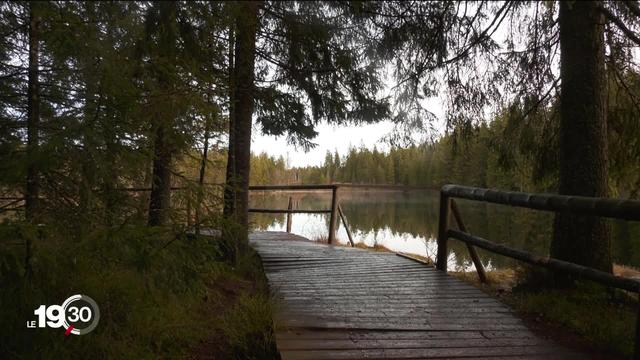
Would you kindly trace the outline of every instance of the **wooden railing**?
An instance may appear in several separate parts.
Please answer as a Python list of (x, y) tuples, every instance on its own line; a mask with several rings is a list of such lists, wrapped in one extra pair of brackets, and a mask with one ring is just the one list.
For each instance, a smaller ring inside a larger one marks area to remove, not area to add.
[(326, 213), (330, 214), (328, 242), (330, 244), (335, 243), (336, 232), (338, 223), (338, 216), (340, 216), (348, 236), (350, 245), (354, 247), (354, 242), (345, 216), (339, 203), (338, 195), (338, 188), (343, 185), (338, 184), (330, 184), (326, 185), (266, 185), (250, 186), (249, 191), (304, 191), (319, 190), (332, 191), (331, 204), (331, 209), (307, 210), (293, 209), (291, 196), (289, 198), (288, 209), (261, 209), (251, 208), (247, 211), (251, 213), (283, 213), (287, 214), (287, 232), (291, 232), (292, 214), (297, 213), (317, 213), (322, 214)]
[[(553, 271), (587, 279), (600, 283), (606, 286), (617, 288), (640, 294), (640, 281), (613, 275), (596, 269), (573, 263), (552, 258), (539, 256), (528, 252), (492, 242), (469, 233), (462, 222), (460, 213), (454, 200), (456, 198), (472, 200), (545, 211), (562, 212), (611, 218), (636, 221), (640, 221), (640, 201), (545, 194), (502, 191), (455, 185), (444, 185), (440, 192), (440, 205), (436, 269), (447, 272), (448, 246), (448, 239), (453, 238), (462, 241), (468, 246), (480, 277), (485, 279), (484, 270), (474, 254), (473, 245), (491, 252), (519, 260), (534, 265), (546, 268)], [(640, 359), (640, 312), (636, 322), (635, 348), (634, 359)], [(458, 229), (451, 229), (449, 223), (449, 215), (451, 211), (458, 224)]]

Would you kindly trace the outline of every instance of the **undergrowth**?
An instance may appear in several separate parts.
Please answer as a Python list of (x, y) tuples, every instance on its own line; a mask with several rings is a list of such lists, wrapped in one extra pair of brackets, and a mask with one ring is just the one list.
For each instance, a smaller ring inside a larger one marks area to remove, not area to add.
[[(228, 244), (223, 240), (210, 237), (193, 238), (178, 229), (174, 230), (133, 226), (89, 231), (81, 238), (63, 227), (49, 226), (40, 228), (19, 222), (0, 224), (0, 359), (56, 358), (129, 359), (193, 358), (195, 354), (211, 356), (217, 355), (198, 353), (203, 344), (215, 334), (225, 346), (216, 350), (225, 353), (226, 358), (273, 358), (271, 319), (271, 304), (255, 254), (240, 257), (233, 265), (223, 260)], [(85, 294), (97, 301), (101, 314), (100, 323), (92, 333), (81, 336), (64, 336), (64, 329), (28, 329), (25, 322), (36, 319), (33, 312), (39, 305), (59, 305), (73, 294)], [(227, 288), (238, 288), (233, 297), (226, 295), (221, 283)], [(26, 242), (31, 242), (31, 258), (27, 261)], [(246, 289), (239, 285), (247, 282), (254, 285)], [(212, 303), (218, 304), (217, 311), (212, 313)], [(224, 331), (215, 331), (220, 325)]]
[[(532, 275), (531, 270), (527, 269), (494, 271), (486, 272), (490, 283), (481, 285), (475, 273), (451, 273), (451, 274), (484, 290), (491, 293), (528, 319), (533, 321), (545, 331), (554, 330), (559, 337), (577, 337), (581, 347), (586, 345), (599, 353), (607, 354), (604, 358), (629, 357), (633, 354), (638, 302), (636, 298), (621, 290), (609, 290), (590, 282), (578, 282), (574, 288), (566, 289), (550, 288), (539, 281), (543, 276), (536, 270), (536, 275)], [(536, 283), (528, 279), (538, 279)]]
[(637, 311), (637, 303), (629, 299), (623, 294), (613, 297), (606, 291), (598, 291), (590, 286), (582, 286), (576, 289), (570, 290), (551, 289), (534, 291), (530, 290), (520, 290), (514, 292), (509, 303), (519, 311), (528, 314), (538, 316), (545, 320), (574, 332), (580, 336), (595, 347), (608, 353), (629, 357), (633, 354)]

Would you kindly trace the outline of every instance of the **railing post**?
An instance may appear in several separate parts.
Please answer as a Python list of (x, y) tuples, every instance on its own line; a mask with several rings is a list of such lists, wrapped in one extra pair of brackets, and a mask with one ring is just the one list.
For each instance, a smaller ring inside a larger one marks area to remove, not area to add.
[(337, 185), (332, 188), (332, 197), (330, 217), (328, 243), (331, 244), (335, 242), (336, 227), (337, 221), (337, 217), (338, 191), (338, 187)]
[(450, 198), (441, 190), (440, 195), (439, 222), (437, 243), (438, 249), (437, 248), (436, 268), (441, 271), (447, 271), (448, 249), (447, 245), (448, 239), (447, 233), (449, 225), (449, 218)]
[[(292, 223), (292, 214), (293, 213), (289, 212), (287, 214), (287, 220), (286, 229), (287, 233), (291, 233)], [(290, 195), (288, 203), (288, 208), (287, 208), (290, 212), (292, 209), (292, 198)]]

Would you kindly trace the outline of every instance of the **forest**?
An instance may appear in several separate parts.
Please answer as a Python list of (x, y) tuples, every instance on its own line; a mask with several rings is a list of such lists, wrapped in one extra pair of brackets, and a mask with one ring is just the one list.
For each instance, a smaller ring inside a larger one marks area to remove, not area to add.
[[(252, 157), (252, 166), (271, 169), (268, 173), (262, 170), (250, 179), (257, 184), (266, 184), (272, 179), (278, 179), (274, 183), (296, 182), (306, 184), (319, 184), (335, 182), (361, 184), (387, 184), (430, 187), (438, 190), (442, 185), (452, 183), (480, 187), (529, 192), (557, 192), (559, 166), (556, 119), (549, 119), (550, 129), (545, 122), (522, 121), (522, 107), (515, 104), (486, 123), (468, 128), (455, 128), (433, 141), (402, 147), (392, 147), (387, 151), (381, 151), (376, 148), (352, 147), (342, 157), (336, 152), (328, 152), (322, 165), (287, 169), (284, 159), (269, 158), (264, 154)], [(611, 155), (609, 165), (609, 190), (612, 197), (637, 199), (640, 194), (640, 155), (634, 145), (640, 136), (638, 122), (634, 120), (634, 105), (630, 98), (611, 96), (618, 101), (609, 103), (608, 114), (608, 148)], [(629, 86), (637, 86), (638, 75), (631, 73), (629, 77)], [(556, 108), (551, 108), (547, 116), (554, 117)], [(609, 91), (621, 91), (612, 85)]]
[[(99, 1), (0, 1), (0, 298), (0, 358), (70, 358), (77, 354), (102, 359), (155, 358), (278, 359), (272, 318), (274, 306), (260, 259), (248, 242), (254, 224), (249, 214), (249, 186), (260, 184), (390, 184), (438, 188), (449, 183), (501, 189), (606, 198), (638, 199), (640, 188), (640, 80), (637, 49), (640, 44), (640, 6), (638, 2), (398, 1)], [(251, 142), (257, 133), (277, 137), (296, 151), (313, 152), (319, 125), (361, 125), (383, 122), (394, 125), (379, 148), (353, 147), (345, 154), (328, 152), (322, 165), (293, 168), (283, 157), (252, 153)], [(601, 218), (556, 213), (549, 231), (548, 256), (613, 274), (611, 225)], [(100, 308), (100, 321), (90, 335), (77, 337), (72, 327), (55, 320), (45, 325), (45, 316), (60, 319), (60, 305), (74, 294), (88, 294)], [(637, 307), (637, 299), (601, 288), (590, 289), (599, 303), (588, 309)], [(532, 281), (545, 290), (582, 291), (582, 283), (564, 275), (555, 275)], [(441, 97), (446, 115), (440, 120), (425, 104), (425, 99)], [(595, 344), (625, 357), (632, 347), (627, 340), (622, 344)], [(438, 119), (445, 123), (445, 129), (434, 129)], [(40, 305), (59, 311), (44, 313)], [(38, 328), (28, 327), (39, 316)]]

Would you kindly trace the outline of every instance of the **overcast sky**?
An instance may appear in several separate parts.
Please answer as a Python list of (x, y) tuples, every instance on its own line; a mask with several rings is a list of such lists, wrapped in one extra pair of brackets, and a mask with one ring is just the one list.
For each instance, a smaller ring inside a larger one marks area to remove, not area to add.
[[(287, 144), (286, 137), (277, 138), (272, 136), (262, 136), (260, 129), (254, 128), (252, 139), (251, 151), (256, 154), (263, 152), (276, 156), (281, 156), (288, 158), (290, 167), (316, 165), (322, 164), (327, 150), (332, 152), (336, 150), (341, 156), (346, 154), (350, 146), (359, 147), (363, 145), (371, 150), (375, 145), (380, 150), (387, 150), (389, 146), (379, 140), (392, 131), (394, 125), (390, 122), (383, 122), (376, 124), (360, 126), (337, 126), (322, 124), (316, 128), (319, 134), (316, 138), (311, 140), (318, 145), (306, 153), (301, 149), (297, 149), (293, 146)], [(438, 97), (422, 100), (423, 107), (434, 114), (438, 119), (437, 123), (432, 125), (440, 134), (444, 133), (445, 126), (444, 121), (444, 92)], [(493, 32), (492, 37), (501, 45), (506, 38), (507, 31), (504, 24)], [(387, 87), (383, 92), (386, 96), (396, 82), (391, 76), (387, 76), (384, 81)], [(388, 65), (387, 74), (393, 73), (390, 65)], [(533, 7), (528, 10), (533, 11)]]
[[(287, 144), (285, 136), (278, 137), (262, 135), (260, 129), (254, 127), (251, 149), (253, 153), (258, 154), (262, 152), (275, 156), (282, 156), (289, 159), (289, 166), (296, 167), (322, 164), (327, 150), (332, 152), (337, 151), (341, 156), (346, 154), (350, 146), (357, 147), (364, 146), (371, 149), (375, 146), (380, 150), (388, 150), (388, 145), (379, 140), (392, 131), (393, 123), (386, 121), (375, 124), (356, 126), (338, 126), (322, 124), (317, 127), (318, 136), (311, 141), (318, 145), (306, 153), (301, 149), (297, 149), (292, 145)], [(438, 117), (439, 121), (433, 126), (442, 132), (444, 128), (443, 116), (444, 112), (441, 100), (435, 98), (425, 101), (424, 106)]]

